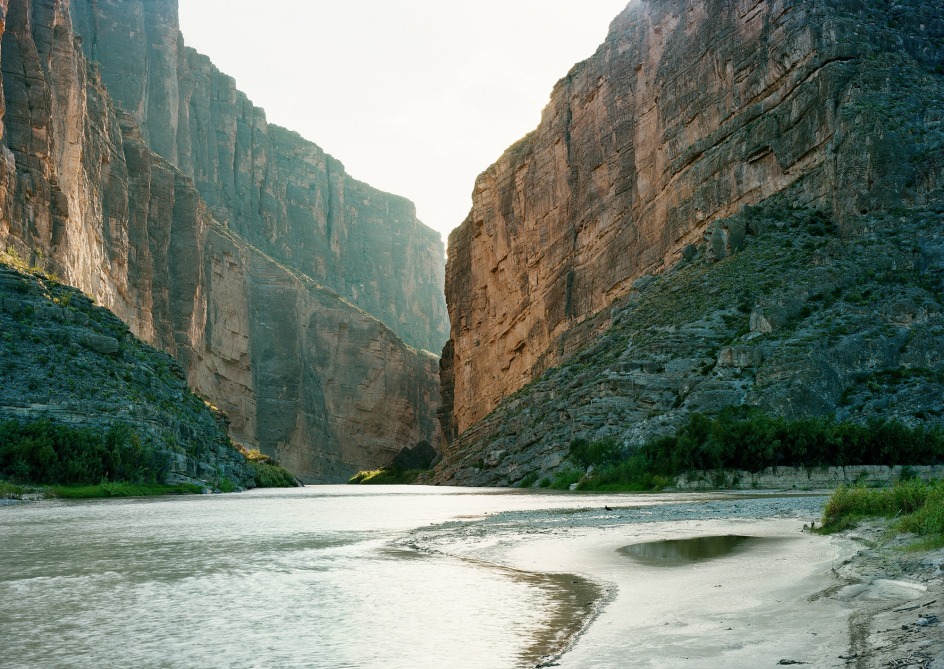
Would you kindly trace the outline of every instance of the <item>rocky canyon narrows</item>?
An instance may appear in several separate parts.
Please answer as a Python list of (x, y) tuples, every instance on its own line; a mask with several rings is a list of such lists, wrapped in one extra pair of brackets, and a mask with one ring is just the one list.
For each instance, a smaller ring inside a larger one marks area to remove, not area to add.
[(359, 469), (386, 465), (397, 451), (420, 441), (437, 442), (439, 393), (436, 351), (448, 337), (442, 288), (444, 247), (438, 234), (417, 221), (413, 204), (350, 178), (339, 161), (293, 132), (267, 123), (265, 116), (209, 58), (186, 46), (179, 29), (176, 0), (6, 0), (2, 1), (3, 151), (0, 179), (0, 242), (78, 287), (129, 324), (134, 334), (177, 357), (195, 391), (229, 415), (233, 439), (277, 457), (306, 482), (340, 481)]
[[(674, 430), (689, 414), (745, 404), (788, 415), (896, 416), (915, 423), (934, 419), (940, 407), (929, 399), (897, 412), (879, 409), (863, 396), (864, 413), (850, 414), (845, 403), (869, 375), (897, 367), (939, 370), (939, 285), (942, 184), (942, 74), (944, 70), (944, 10), (934, 2), (873, 3), (856, 0), (644, 0), (632, 3), (612, 22), (605, 43), (559, 81), (536, 129), (510, 148), (476, 179), (470, 216), (450, 235), (446, 284), (452, 334), (442, 356), (443, 425), (448, 444), (436, 481), (511, 484), (530, 474), (554, 472), (561, 464), (573, 439), (614, 437), (628, 446)], [(747, 242), (756, 258), (737, 254)], [(835, 302), (847, 288), (853, 302)], [(882, 321), (888, 332), (869, 332)], [(898, 266), (900, 278), (884, 276)]]

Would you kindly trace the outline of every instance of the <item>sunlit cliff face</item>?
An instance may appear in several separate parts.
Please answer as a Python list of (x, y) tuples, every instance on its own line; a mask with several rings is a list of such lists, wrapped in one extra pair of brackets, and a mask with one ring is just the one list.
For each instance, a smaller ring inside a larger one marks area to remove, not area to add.
[[(849, 76), (868, 67), (868, 55), (888, 38), (884, 18), (870, 32), (858, 27), (869, 17), (840, 3), (775, 0), (750, 4), (677, 1), (633, 3), (613, 22), (608, 38), (591, 59), (579, 64), (558, 84), (536, 130), (509, 150), (476, 181), (470, 217), (450, 237), (446, 285), (455, 355), (444, 362), (454, 382), (453, 420), (460, 433), (490, 412), (502, 400), (577, 349), (608, 324), (605, 311), (616, 299), (628, 295), (639, 277), (659, 273), (676, 264), (687, 246), (701, 244), (709, 224), (794, 185), (803, 204), (816, 203), (839, 216), (881, 203), (899, 180), (878, 178), (879, 171), (893, 169), (870, 148), (875, 135), (849, 141), (863, 129), (840, 111), (854, 93)], [(906, 58), (934, 58), (939, 47), (927, 40), (891, 49)], [(910, 17), (917, 35), (928, 22), (917, 13)]]
[(41, 256), (51, 269), (113, 311), (141, 337), (175, 355), (185, 367), (191, 387), (230, 415), (234, 439), (283, 458), (307, 481), (344, 479), (358, 469), (386, 464), (402, 447), (437, 439), (438, 383), (435, 358), (416, 349), (438, 347), (446, 337), (441, 287), (443, 246), (436, 233), (417, 222), (412, 204), (351, 179), (339, 163), (296, 134), (267, 124), (265, 116), (205, 57), (182, 45), (174, 0), (141, 0), (117, 3), (48, 3), (14, 0), (7, 5), (2, 62), (6, 156), (0, 163), (0, 243), (15, 247), (22, 257)]

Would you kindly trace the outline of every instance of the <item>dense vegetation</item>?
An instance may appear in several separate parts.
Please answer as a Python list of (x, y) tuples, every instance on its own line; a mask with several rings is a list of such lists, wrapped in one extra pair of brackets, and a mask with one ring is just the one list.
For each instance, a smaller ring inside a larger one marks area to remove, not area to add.
[(413, 484), (424, 470), (416, 469), (405, 470), (391, 467), (359, 472), (347, 482), (351, 484), (380, 485), (394, 485)]
[(359, 472), (348, 481), (349, 484), (393, 485), (415, 483), (423, 473), (428, 472), (438, 454), (427, 441), (420, 441), (412, 447), (404, 447), (396, 455), (390, 465), (379, 469)]
[(938, 547), (944, 544), (944, 481), (927, 482), (910, 480), (898, 482), (893, 488), (875, 489), (842, 486), (836, 490), (829, 500), (824, 511), (823, 526), (825, 532), (838, 531), (850, 527), (860, 520), (869, 517), (880, 517), (897, 518), (892, 528), (904, 532), (912, 532), (925, 538), (925, 547)]
[[(76, 289), (63, 285), (57, 278), (29, 265), (9, 250), (0, 250), (0, 480), (40, 485), (97, 485), (108, 483), (156, 484), (177, 479), (221, 491), (252, 487), (255, 476), (227, 436), (225, 416), (187, 388), (185, 372), (176, 360), (133, 336), (126, 324)], [(99, 490), (103, 496), (117, 494), (117, 488)]]
[(240, 448), (250, 468), (253, 472), (256, 486), (262, 488), (295, 487), (300, 484), (292, 473), (277, 462), (257, 449), (251, 449)]
[(107, 482), (96, 485), (53, 486), (45, 491), (45, 496), (69, 499), (90, 499), (173, 495), (188, 494), (199, 494), (203, 491), (203, 487), (195, 484), (175, 484)]
[[(26, 422), (8, 420), (0, 423), (0, 478), (7, 481), (0, 486), (0, 497), (22, 495), (25, 489), (14, 484), (35, 484), (47, 486), (46, 493), (51, 496), (69, 498), (125, 497), (164, 494), (200, 493), (204, 486), (190, 484), (168, 485), (162, 483), (167, 466), (167, 454), (145, 446), (142, 441), (128, 426), (117, 423), (105, 432), (59, 424), (46, 420)], [(258, 487), (293, 487), (297, 485), (296, 477), (283, 467), (257, 451), (248, 451), (245, 455)], [(223, 476), (218, 487), (224, 492), (232, 492), (237, 486)]]
[(564, 489), (577, 482), (579, 489), (610, 489), (642, 490), (663, 487), (679, 474), (694, 470), (743, 470), (754, 472), (780, 466), (812, 468), (830, 466), (865, 465), (923, 465), (944, 463), (944, 433), (939, 429), (911, 428), (896, 421), (875, 421), (862, 425), (822, 418), (815, 418), (792, 421), (743, 407), (726, 409), (714, 419), (695, 413), (675, 434), (655, 439), (628, 453), (612, 438), (594, 442), (575, 440), (571, 443), (569, 459), (573, 466), (559, 473), (554, 480), (543, 480), (542, 485)]
[(117, 423), (104, 433), (85, 428), (79, 428), (58, 424), (45, 420), (22, 423), (16, 420), (8, 420), (0, 423), (0, 477), (13, 481), (43, 484), (82, 484), (115, 481), (134, 483), (155, 483), (161, 479), (162, 470), (168, 465), (165, 456), (143, 446), (140, 439), (126, 426)]

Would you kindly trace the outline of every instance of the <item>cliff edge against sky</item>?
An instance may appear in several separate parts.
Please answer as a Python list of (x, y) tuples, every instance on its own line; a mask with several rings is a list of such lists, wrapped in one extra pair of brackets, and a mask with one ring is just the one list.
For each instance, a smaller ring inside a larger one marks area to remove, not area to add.
[[(933, 2), (872, 3), (855, 0), (639, 0), (614, 19), (604, 44), (556, 85), (538, 128), (507, 151), (476, 180), (470, 217), (450, 235), (446, 288), (452, 331), (442, 359), (444, 431), (453, 441), (437, 480), (512, 483), (530, 471), (553, 471), (573, 437), (619, 436), (626, 444), (672, 429), (689, 413), (745, 403), (795, 415), (833, 415), (868, 375), (897, 369), (926, 370), (930, 385), (940, 364), (938, 338), (940, 231), (944, 57), (944, 8)], [(910, 420), (935, 419), (936, 403), (921, 403), (899, 413)], [(887, 330), (866, 334), (881, 321)], [(843, 290), (857, 293), (843, 304)]]
[(183, 46), (173, 0), (90, 1), (2, 0), (3, 152), (0, 168), (0, 242), (89, 294), (128, 323), (135, 334), (179, 358), (193, 389), (230, 415), (232, 437), (275, 456), (306, 481), (340, 480), (358, 469), (386, 464), (401, 447), (437, 438), (438, 379), (435, 357), (418, 349), (439, 347), (444, 339), (440, 287), (442, 246), (437, 234), (416, 221), (412, 204), (350, 179), (339, 163), (293, 133), (266, 124), (265, 118), (207, 58)]

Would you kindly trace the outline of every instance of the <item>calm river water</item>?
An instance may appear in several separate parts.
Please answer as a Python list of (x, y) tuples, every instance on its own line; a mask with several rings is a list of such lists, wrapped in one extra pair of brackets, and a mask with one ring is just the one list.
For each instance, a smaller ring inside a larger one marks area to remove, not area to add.
[[(503, 668), (534, 665), (537, 657), (559, 645), (562, 622), (588, 610), (596, 592), (577, 579), (529, 574), (437, 551), (415, 551), (405, 538), (418, 528), (440, 525), (439, 538), (451, 536), (453, 526), (479, 541), (497, 519), (524, 528), (537, 516), (544, 522), (603, 507), (603, 498), (526, 491), (393, 487), (328, 486), (227, 495), (89, 502), (44, 502), (0, 507), (0, 667), (178, 667), (437, 668)], [(623, 505), (660, 505), (669, 497), (621, 496)]]

